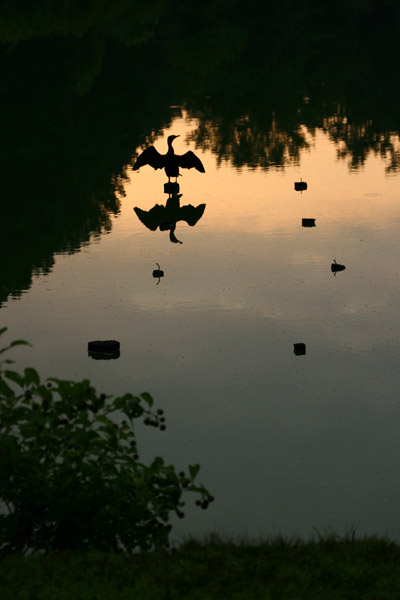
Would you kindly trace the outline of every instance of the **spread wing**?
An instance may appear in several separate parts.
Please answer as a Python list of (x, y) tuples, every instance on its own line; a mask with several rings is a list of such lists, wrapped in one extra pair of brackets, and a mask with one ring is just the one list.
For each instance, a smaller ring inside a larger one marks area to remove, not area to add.
[(156, 150), (154, 146), (150, 146), (143, 151), (139, 156), (133, 166), (133, 170), (137, 170), (141, 167), (145, 165), (149, 165), (155, 169), (160, 169), (165, 167), (165, 157)]
[(176, 157), (179, 167), (191, 169), (189, 168), (195, 168), (199, 171), (203, 173), (205, 172), (204, 166), (200, 160), (191, 150), (182, 155), (176, 155)]
[(201, 204), (196, 207), (190, 204), (181, 207), (179, 213), (179, 220), (184, 221), (190, 226), (194, 226), (200, 219), (203, 215), (206, 206), (205, 204)]
[(164, 216), (165, 211), (165, 207), (161, 205), (156, 205), (149, 211), (145, 211), (137, 207), (134, 208), (135, 213), (141, 222), (150, 230), (155, 231), (158, 226), (160, 221)]

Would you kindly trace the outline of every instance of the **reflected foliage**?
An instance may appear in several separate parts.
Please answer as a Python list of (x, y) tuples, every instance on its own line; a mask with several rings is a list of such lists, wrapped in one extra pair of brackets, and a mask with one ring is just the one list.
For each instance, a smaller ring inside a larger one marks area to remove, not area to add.
[(212, 119), (206, 117), (211, 112), (207, 109), (203, 110), (189, 110), (190, 117), (198, 119), (199, 125), (191, 135), (189, 139), (204, 150), (211, 150), (216, 156), (219, 165), (223, 162), (229, 162), (239, 169), (244, 167), (268, 169), (272, 167), (280, 168), (289, 163), (298, 164), (301, 150), (309, 148), (309, 143), (306, 139), (305, 131), (300, 122), (289, 131), (282, 129), (272, 111), (260, 121), (251, 114), (245, 114), (233, 115), (231, 120), (224, 114), (212, 111)]
[(379, 5), (359, 2), (346, 5), (338, 3), (333, 14), (312, 2), (297, 4), (286, 2), (278, 8), (250, 9), (248, 17), (242, 16), (248, 35), (239, 57), (234, 63), (234, 68), (216, 67), (214, 77), (209, 77), (207, 89), (208, 100), (193, 98), (185, 103), (190, 115), (199, 119), (199, 126), (191, 138), (199, 147), (212, 150), (220, 161), (228, 160), (239, 168), (244, 166), (270, 168), (298, 162), (300, 152), (307, 148), (310, 139), (305, 132), (314, 134), (317, 129), (323, 129), (337, 145), (338, 157), (345, 158), (353, 169), (361, 167), (371, 151), (383, 157), (388, 171), (398, 171), (400, 166), (398, 132), (400, 128), (399, 109), (399, 83), (396, 73), (400, 51), (389, 43), (392, 36), (397, 37), (400, 32), (400, 9), (390, 2)]
[(315, 0), (298, 3), (293, 0), (263, 2), (256, 0), (248, 6), (236, 0), (206, 0), (195, 5), (171, 0), (153, 0), (141, 5), (124, 0), (108, 3), (102, 0), (63, 0), (58, 3), (4, 1), (0, 8), (0, 114), (3, 143), (0, 152), (2, 193), (0, 203), (3, 226), (0, 247), (0, 305), (10, 294), (17, 295), (30, 286), (32, 273), (49, 271), (58, 252), (74, 252), (94, 237), (110, 229), (113, 216), (117, 215), (127, 169), (141, 150), (150, 145), (180, 111), (172, 106), (183, 106), (189, 116), (199, 120), (191, 139), (196, 147), (211, 150), (219, 163), (229, 161), (237, 168), (279, 168), (298, 163), (302, 151), (307, 150), (315, 132), (322, 128), (336, 144), (339, 159), (346, 160), (352, 170), (362, 166), (371, 152), (383, 157), (388, 173), (400, 170), (399, 134), (400, 126), (398, 65), (400, 57), (400, 44), (394, 44), (400, 29), (400, 4), (394, 0), (339, 0), (331, 10)]
[(347, 160), (350, 168), (355, 170), (364, 164), (370, 152), (380, 156), (386, 163), (386, 171), (390, 173), (398, 171), (400, 166), (400, 149), (399, 136), (390, 131), (384, 132), (377, 130), (372, 120), (359, 124), (349, 123), (347, 116), (341, 116), (339, 110), (337, 115), (324, 120), (323, 129), (329, 133), (329, 137), (334, 141), (337, 147), (337, 154), (338, 158)]
[(279, 101), (275, 107), (266, 105), (264, 115), (258, 115), (238, 108), (236, 113), (232, 115), (232, 105), (225, 111), (225, 106), (197, 108), (187, 104), (188, 117), (198, 119), (198, 125), (188, 139), (198, 147), (216, 154), (217, 163), (228, 162), (238, 169), (245, 167), (267, 170), (271, 168), (281, 169), (290, 164), (299, 165), (301, 152), (309, 149), (318, 130), (324, 131), (335, 144), (338, 159), (346, 159), (350, 169), (356, 170), (364, 165), (370, 153), (380, 156), (385, 163), (386, 173), (394, 173), (400, 171), (400, 145), (398, 129), (386, 131), (381, 129), (374, 119), (351, 122), (340, 104), (331, 108), (332, 112), (315, 120), (316, 115), (312, 113), (309, 121), (305, 115), (311, 111), (303, 111), (304, 105), (309, 100), (307, 95), (292, 110), (293, 119), (288, 121), (287, 114), (280, 112)]

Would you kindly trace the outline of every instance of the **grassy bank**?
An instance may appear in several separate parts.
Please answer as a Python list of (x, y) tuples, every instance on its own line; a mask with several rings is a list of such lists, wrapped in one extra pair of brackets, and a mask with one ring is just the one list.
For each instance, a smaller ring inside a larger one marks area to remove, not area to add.
[(218, 600), (316, 599), (375, 600), (400, 597), (400, 546), (387, 540), (374, 538), (340, 540), (332, 537), (321, 540), (304, 542), (277, 539), (257, 544), (223, 542), (217, 538), (202, 542), (189, 540), (173, 553), (141, 554), (133, 556), (99, 553), (57, 553), (44, 557), (8, 557), (0, 560), (0, 599), (5, 600), (177, 600), (185, 599)]

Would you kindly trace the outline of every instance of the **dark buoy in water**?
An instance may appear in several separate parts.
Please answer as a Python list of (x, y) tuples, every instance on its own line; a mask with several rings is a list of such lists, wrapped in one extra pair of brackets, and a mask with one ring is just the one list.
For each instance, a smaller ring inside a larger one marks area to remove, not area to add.
[(164, 277), (164, 270), (163, 272), (160, 268), (160, 266), (157, 262), (158, 269), (153, 270), (153, 274), (152, 272), (154, 278), (158, 278), (157, 286), (159, 284), (161, 276), (162, 277)]
[(88, 355), (92, 358), (96, 360), (104, 360), (115, 359), (120, 357), (120, 342), (113, 340), (107, 340), (103, 341), (97, 340), (88, 343)]
[(307, 190), (308, 185), (307, 184), (307, 183), (302, 181), (302, 177), (300, 181), (301, 182), (296, 182), (294, 183), (294, 187), (295, 191), (302, 191), (300, 192)]
[(294, 354), (298, 356), (305, 355), (306, 353), (306, 345), (303, 343), (295, 343), (294, 346)]
[(164, 184), (164, 193), (172, 194), (176, 194), (179, 193), (180, 187), (178, 183), (176, 182), (168, 182)]
[(337, 263), (335, 258), (334, 261), (331, 265), (331, 271), (335, 274), (337, 272), (345, 270), (346, 267), (343, 265)]
[(302, 226), (305, 227), (315, 227), (315, 219), (309, 218), (303, 218), (302, 221)]

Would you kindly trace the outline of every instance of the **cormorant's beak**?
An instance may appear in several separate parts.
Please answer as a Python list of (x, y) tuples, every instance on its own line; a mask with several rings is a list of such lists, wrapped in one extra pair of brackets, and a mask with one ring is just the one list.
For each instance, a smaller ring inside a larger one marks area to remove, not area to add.
[(175, 135), (174, 138), (180, 137), (179, 133), (178, 135)]

